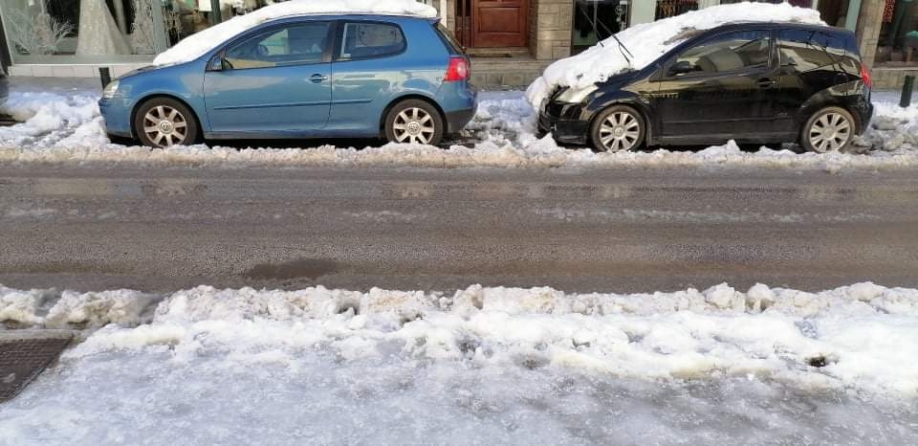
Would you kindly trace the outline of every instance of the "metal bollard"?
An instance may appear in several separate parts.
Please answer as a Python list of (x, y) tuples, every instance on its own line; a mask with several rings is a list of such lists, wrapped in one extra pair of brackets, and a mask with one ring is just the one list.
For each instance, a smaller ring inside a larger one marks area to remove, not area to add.
[(111, 81), (110, 68), (106, 67), (100, 67), (99, 69), (100, 77), (103, 90)]
[(905, 108), (909, 107), (911, 103), (912, 95), (914, 88), (915, 80), (915, 76), (911, 75), (905, 76), (900, 103), (900, 107)]

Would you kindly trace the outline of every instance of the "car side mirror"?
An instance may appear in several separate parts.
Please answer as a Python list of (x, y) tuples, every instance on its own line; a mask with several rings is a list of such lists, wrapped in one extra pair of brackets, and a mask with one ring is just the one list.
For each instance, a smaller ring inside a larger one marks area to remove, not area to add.
[(212, 58), (208, 66), (206, 71), (223, 71), (226, 67), (224, 63), (224, 59), (220, 56)]
[(688, 61), (680, 61), (675, 64), (671, 66), (668, 72), (670, 76), (676, 76), (696, 71), (696, 66)]

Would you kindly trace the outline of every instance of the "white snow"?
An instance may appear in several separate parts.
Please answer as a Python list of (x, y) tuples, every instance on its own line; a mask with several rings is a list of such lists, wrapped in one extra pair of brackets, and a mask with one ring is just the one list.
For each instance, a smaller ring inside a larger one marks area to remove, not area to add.
[(39, 91), (34, 87), (23, 91), (14, 88), (7, 104), (0, 109), (25, 122), (9, 127), (0, 127), (0, 164), (32, 163), (85, 163), (153, 166), (194, 165), (233, 168), (256, 165), (269, 166), (386, 166), (452, 168), (597, 168), (623, 166), (656, 167), (709, 167), (713, 166), (816, 169), (830, 171), (849, 169), (884, 169), (907, 168), (918, 165), (918, 103), (904, 110), (897, 106), (898, 96), (891, 93), (875, 94), (876, 115), (873, 126), (865, 136), (856, 140), (852, 153), (797, 153), (798, 147), (786, 145), (781, 151), (764, 148), (751, 152), (741, 150), (731, 142), (699, 151), (663, 150), (616, 153), (595, 153), (587, 149), (570, 149), (558, 146), (550, 136), (536, 138), (536, 113), (520, 91), (481, 93), (478, 113), (460, 140), (446, 148), (392, 143), (368, 148), (338, 147), (308, 140), (302, 142), (304, 148), (241, 148), (199, 145), (158, 150), (110, 143), (104, 132), (97, 104), (99, 90), (87, 89)]
[(575, 88), (583, 88), (604, 80), (627, 69), (642, 69), (685, 40), (686, 31), (711, 29), (724, 24), (736, 22), (794, 22), (825, 25), (820, 18), (819, 12), (811, 8), (799, 8), (786, 3), (777, 4), (744, 2), (740, 3), (710, 7), (650, 23), (635, 25), (615, 35), (632, 54), (630, 65), (613, 36), (577, 55), (557, 61), (547, 67), (542, 76), (532, 83), (527, 90), (527, 96), (531, 104), (537, 107), (548, 94), (558, 86), (569, 86)]
[(0, 290), (0, 312), (9, 324), (84, 329), (85, 340), (72, 348), (21, 395), (0, 408), (0, 444), (116, 443), (139, 437), (151, 445), (172, 441), (188, 443), (467, 443), (486, 440), (502, 443), (663, 442), (716, 443), (728, 440), (745, 443), (805, 438), (819, 443), (862, 442), (878, 438), (894, 443), (914, 443), (918, 383), (918, 290), (862, 283), (816, 293), (757, 285), (745, 292), (723, 284), (708, 289), (642, 294), (571, 294), (548, 288), (523, 289), (471, 287), (451, 293), (371, 290), (367, 293), (318, 287), (295, 291), (221, 290), (204, 286), (159, 297), (124, 290), (90, 293)]
[(184, 38), (171, 48), (157, 56), (154, 61), (154, 65), (166, 65), (187, 62), (198, 58), (214, 47), (266, 21), (289, 16), (312, 14), (355, 14), (359, 13), (405, 15), (414, 15), (424, 17), (436, 17), (437, 13), (433, 7), (414, 0), (291, 0), (261, 8), (248, 14), (238, 16)]

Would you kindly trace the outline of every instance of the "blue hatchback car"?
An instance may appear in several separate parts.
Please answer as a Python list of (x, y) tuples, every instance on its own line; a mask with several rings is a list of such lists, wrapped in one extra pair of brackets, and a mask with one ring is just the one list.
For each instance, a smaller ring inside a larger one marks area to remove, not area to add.
[(469, 59), (436, 19), (389, 15), (300, 15), (269, 20), (217, 46), (193, 61), (172, 65), (144, 68), (121, 77), (107, 86), (99, 103), (108, 134), (138, 139), (142, 144), (158, 147), (195, 143), (201, 139), (268, 139), (326, 137), (385, 137), (388, 141), (437, 145), (445, 134), (458, 132), (473, 118), (477, 107), (477, 92), (470, 82)]

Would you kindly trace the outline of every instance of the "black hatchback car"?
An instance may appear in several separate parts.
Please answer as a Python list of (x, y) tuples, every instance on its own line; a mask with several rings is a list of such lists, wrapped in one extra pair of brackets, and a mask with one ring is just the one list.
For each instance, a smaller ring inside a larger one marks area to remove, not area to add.
[(599, 151), (629, 150), (643, 145), (691, 145), (720, 144), (732, 139), (741, 144), (750, 143), (760, 144), (797, 142), (810, 151), (823, 152), (843, 149), (866, 129), (873, 112), (869, 70), (862, 64), (854, 34), (844, 29), (788, 23), (735, 23), (697, 33), (643, 69), (620, 73), (588, 89), (589, 94), (566, 94), (567, 88), (556, 89), (541, 105), (538, 128), (544, 133), (550, 132), (561, 143), (590, 144)]

